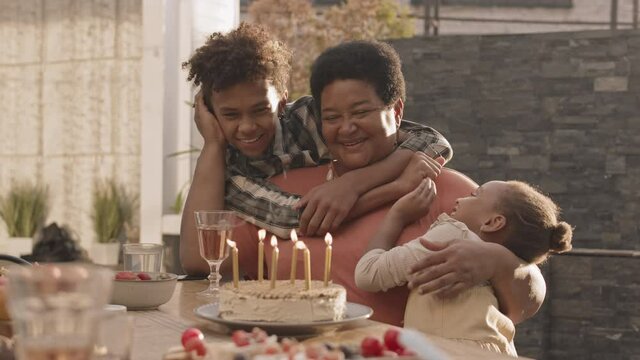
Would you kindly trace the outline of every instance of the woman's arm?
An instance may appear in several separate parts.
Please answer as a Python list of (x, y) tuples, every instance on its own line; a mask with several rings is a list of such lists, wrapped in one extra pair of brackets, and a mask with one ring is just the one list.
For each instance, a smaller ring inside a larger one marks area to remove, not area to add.
[(425, 178), (433, 179), (430, 175), (436, 165), (438, 176), (441, 169), (441, 163), (445, 159), (439, 158), (438, 160), (434, 160), (422, 152), (417, 152), (412, 154), (409, 162), (400, 176), (393, 181), (369, 191), (359, 198), (357, 202), (347, 217), (347, 219), (354, 219), (372, 210), (396, 200), (407, 194), (418, 186)]
[(444, 297), (453, 296), (468, 288), (487, 280), (491, 281), (500, 305), (500, 310), (516, 324), (521, 322), (534, 315), (538, 310), (543, 302), (546, 291), (546, 285), (539, 269), (534, 265), (527, 265), (506, 248), (498, 244), (483, 242), (454, 241), (439, 246), (423, 239), (422, 244), (433, 252), (427, 254), (411, 268), (411, 274), (409, 284), (409, 288), (417, 288), (420, 293), (435, 293)]
[(316, 234), (320, 235), (335, 229), (346, 219), (353, 218), (352, 210), (357, 207), (358, 215), (365, 213), (400, 197), (416, 187), (420, 182), (413, 183), (409, 189), (401, 189), (383, 190), (374, 196), (384, 195), (383, 201), (369, 200), (361, 201), (361, 196), (372, 190), (389, 183), (403, 173), (415, 153), (420, 152), (427, 154), (429, 159), (440, 158), (444, 159), (440, 163), (433, 161), (427, 162), (428, 166), (423, 175), (434, 179), (438, 176), (441, 166), (452, 156), (453, 152), (449, 143), (440, 133), (428, 126), (402, 120), (399, 132), (400, 148), (382, 160), (363, 168), (350, 171), (334, 181), (318, 186), (304, 196), (297, 206), (305, 208), (300, 218), (300, 228), (303, 233), (309, 235)]

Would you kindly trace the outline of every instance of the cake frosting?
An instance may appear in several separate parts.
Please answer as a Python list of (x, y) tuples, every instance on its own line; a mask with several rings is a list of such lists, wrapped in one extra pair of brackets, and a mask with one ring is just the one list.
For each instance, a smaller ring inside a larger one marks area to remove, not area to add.
[(299, 280), (293, 285), (287, 280), (276, 281), (275, 289), (270, 289), (270, 282), (265, 280), (261, 282), (255, 281), (240, 281), (238, 288), (234, 288), (233, 283), (228, 283), (221, 287), (219, 302), (219, 313), (222, 319), (231, 320), (299, 323), (305, 323), (317, 321), (333, 321), (343, 319), (346, 307), (346, 290), (342, 285), (331, 284), (325, 288), (323, 281), (312, 281), (310, 289), (305, 291), (304, 281)]

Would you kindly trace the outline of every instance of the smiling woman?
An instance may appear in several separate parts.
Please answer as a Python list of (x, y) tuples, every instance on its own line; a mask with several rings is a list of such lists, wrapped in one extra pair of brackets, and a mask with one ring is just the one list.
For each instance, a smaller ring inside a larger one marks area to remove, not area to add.
[(383, 159), (394, 149), (398, 141), (399, 129), (403, 106), (402, 99), (396, 99), (394, 103), (388, 106), (377, 96), (374, 87), (365, 81), (357, 80), (336, 80), (324, 88), (322, 92), (322, 117), (323, 135), (334, 158), (334, 166), (338, 174), (360, 168)]

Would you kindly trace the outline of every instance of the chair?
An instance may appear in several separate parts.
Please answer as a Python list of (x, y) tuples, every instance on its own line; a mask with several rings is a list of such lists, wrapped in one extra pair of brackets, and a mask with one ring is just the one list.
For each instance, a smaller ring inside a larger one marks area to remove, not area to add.
[(21, 258), (9, 255), (4, 254), (0, 254), (0, 267), (5, 266), (13, 265), (14, 264), (27, 265), (31, 265), (31, 263)]

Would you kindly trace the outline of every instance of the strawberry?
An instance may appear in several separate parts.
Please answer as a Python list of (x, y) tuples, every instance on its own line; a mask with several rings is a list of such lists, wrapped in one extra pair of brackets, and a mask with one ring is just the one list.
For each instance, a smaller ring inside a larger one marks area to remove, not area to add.
[(137, 274), (137, 278), (139, 278), (141, 280), (151, 280), (151, 276), (149, 274), (142, 272)]
[(384, 343), (387, 349), (392, 350), (390, 351), (398, 352), (403, 349), (403, 347), (398, 341), (399, 334), (400, 334), (398, 330), (394, 328), (390, 328), (385, 332), (384, 337)]
[(236, 346), (241, 347), (246, 346), (250, 344), (250, 339), (249, 335), (246, 331), (242, 330), (237, 330), (232, 333), (232, 339)]
[(380, 356), (383, 354), (383, 346), (381, 342), (376, 338), (371, 336), (367, 336), (362, 340), (361, 345), (361, 355), (365, 357), (369, 357)]

